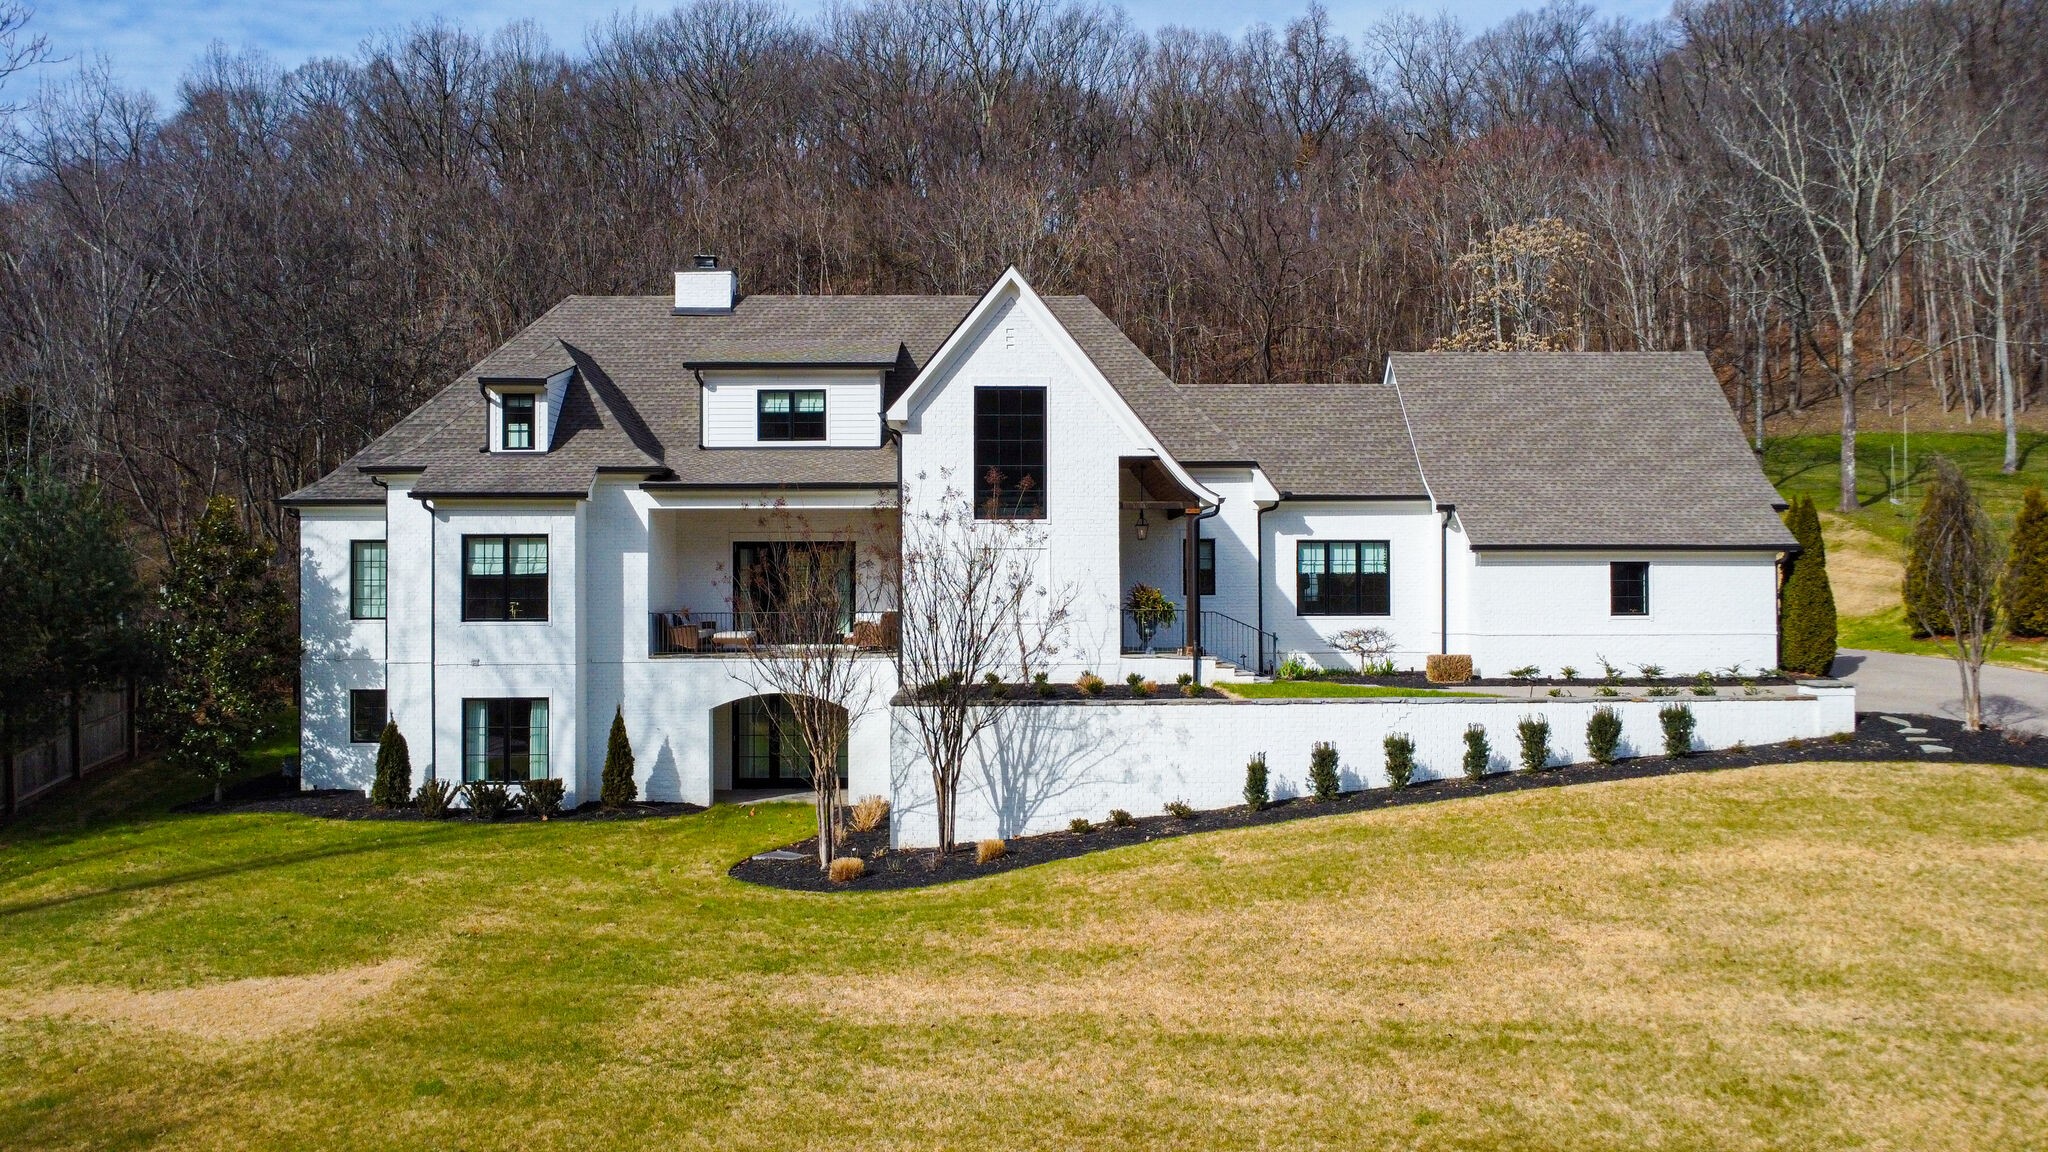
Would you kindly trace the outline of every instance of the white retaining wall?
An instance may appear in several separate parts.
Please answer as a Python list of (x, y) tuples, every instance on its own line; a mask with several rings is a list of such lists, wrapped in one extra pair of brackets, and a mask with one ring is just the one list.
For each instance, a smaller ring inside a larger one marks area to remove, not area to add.
[[(1551, 723), (1552, 764), (1585, 761), (1585, 725), (1597, 706), (1612, 706), (1623, 716), (1622, 757), (1662, 754), (1659, 709), (1673, 703), (1689, 704), (1696, 718), (1695, 747), (1702, 750), (1823, 737), (1855, 728), (1853, 688), (1816, 682), (1795, 698), (1699, 698), (1632, 701), (1417, 698), (1350, 700), (1027, 702), (1008, 709), (985, 734), (962, 782), (957, 830), (959, 840), (1028, 835), (1060, 829), (1077, 816), (1101, 822), (1114, 807), (1149, 816), (1176, 798), (1203, 810), (1241, 804), (1245, 764), (1253, 753), (1266, 753), (1273, 799), (1306, 795), (1310, 747), (1319, 740), (1336, 744), (1344, 789), (1386, 786), (1382, 740), (1400, 732), (1414, 740), (1418, 780), (1460, 776), (1467, 725), (1486, 726), (1497, 772), (1509, 769), (1518, 757), (1517, 723), (1525, 716), (1543, 716)], [(892, 745), (892, 833), (898, 846), (930, 846), (938, 841), (930, 777), (903, 708), (896, 708)]]

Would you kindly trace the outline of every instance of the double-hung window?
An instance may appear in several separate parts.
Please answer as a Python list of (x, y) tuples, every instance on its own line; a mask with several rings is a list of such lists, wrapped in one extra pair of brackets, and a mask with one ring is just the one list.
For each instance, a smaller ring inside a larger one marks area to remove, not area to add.
[(1645, 562), (1612, 562), (1610, 566), (1610, 614), (1616, 616), (1643, 616), (1648, 614), (1649, 584), (1649, 565)]
[(1043, 519), (1046, 514), (1046, 390), (1042, 387), (984, 387), (975, 389), (974, 492), (975, 516), (982, 519)]
[[(1202, 538), (1197, 541), (1196, 563), (1197, 585), (1197, 594), (1201, 596), (1214, 596), (1216, 592), (1215, 539), (1210, 538)], [(1185, 592), (1185, 573), (1183, 573), (1183, 592)]]
[(355, 743), (378, 743), (387, 719), (387, 694), (385, 689), (350, 690), (349, 696), (350, 716), (350, 742)]
[(464, 699), (463, 776), (464, 781), (523, 781), (548, 777), (548, 700), (529, 698)]
[(468, 621), (544, 621), (548, 619), (548, 538), (544, 536), (464, 536), (463, 541), (463, 620)]
[(759, 391), (757, 402), (757, 438), (762, 441), (821, 441), (827, 438), (826, 411), (826, 393), (822, 390), (797, 390), (778, 389)]
[(388, 602), (388, 552), (386, 540), (360, 540), (351, 542), (350, 579), (350, 614), (353, 619), (369, 620), (386, 618)]
[(1390, 614), (1389, 544), (1385, 541), (1300, 541), (1297, 545), (1297, 612), (1304, 616), (1384, 616)]
[(505, 393), (502, 397), (502, 431), (501, 442), (503, 450), (531, 450), (535, 447), (536, 397), (530, 393)]

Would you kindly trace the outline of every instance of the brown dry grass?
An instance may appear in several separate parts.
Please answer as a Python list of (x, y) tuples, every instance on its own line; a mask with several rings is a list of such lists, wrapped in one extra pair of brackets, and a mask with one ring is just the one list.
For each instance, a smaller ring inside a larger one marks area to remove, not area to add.
[(396, 958), (379, 963), (296, 977), (262, 977), (151, 991), (138, 991), (117, 987), (63, 986), (37, 991), (9, 991), (4, 1002), (9, 1016), (54, 1018), (158, 1031), (207, 1042), (252, 1043), (310, 1030), (359, 1015), (365, 1005), (389, 992), (420, 967), (414, 958)]
[(1873, 616), (1900, 606), (1904, 573), (1903, 548), (1860, 527), (1836, 513), (1822, 512), (1820, 516), (1827, 549), (1827, 570), (1839, 617)]
[(836, 883), (846, 883), (859, 878), (866, 873), (865, 861), (857, 857), (839, 857), (832, 860), (827, 868), (830, 880)]

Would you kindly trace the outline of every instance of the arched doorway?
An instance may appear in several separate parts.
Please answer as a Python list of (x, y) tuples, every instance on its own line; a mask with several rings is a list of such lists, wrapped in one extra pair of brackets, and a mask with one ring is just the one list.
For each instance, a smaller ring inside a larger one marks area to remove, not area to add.
[[(764, 789), (808, 787), (811, 775), (810, 757), (788, 702), (781, 694), (747, 697), (729, 705), (730, 713), (732, 787), (736, 789)], [(846, 717), (840, 709), (841, 735), (836, 769), (843, 784), (847, 773)]]

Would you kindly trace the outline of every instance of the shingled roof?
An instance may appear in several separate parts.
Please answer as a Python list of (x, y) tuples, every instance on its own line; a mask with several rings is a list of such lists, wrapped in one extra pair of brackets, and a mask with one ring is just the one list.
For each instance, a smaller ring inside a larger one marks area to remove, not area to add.
[(1797, 545), (1773, 509), (1784, 506), (1747, 445), (1704, 355), (1693, 353), (1409, 353), (1392, 355), (1390, 365), (1424, 477), (1437, 501), (1454, 505), (1474, 548), (1608, 547), (1789, 549)]
[(1194, 456), (1189, 462), (1256, 462), (1284, 498), (1426, 498), (1428, 491), (1419, 473), (1394, 390), (1381, 382), (1342, 384), (1225, 385), (1183, 389), (1183, 393), (1206, 412), (1214, 423), (1231, 431), (1237, 455)]

